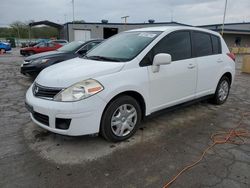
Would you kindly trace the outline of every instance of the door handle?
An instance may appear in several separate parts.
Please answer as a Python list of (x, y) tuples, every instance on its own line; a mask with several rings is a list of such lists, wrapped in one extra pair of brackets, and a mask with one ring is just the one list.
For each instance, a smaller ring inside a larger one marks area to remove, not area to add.
[(196, 67), (195, 66), (194, 64), (189, 64), (188, 67), (188, 69), (192, 69)]
[(220, 59), (219, 60), (218, 58), (217, 63), (222, 63), (224, 61)]

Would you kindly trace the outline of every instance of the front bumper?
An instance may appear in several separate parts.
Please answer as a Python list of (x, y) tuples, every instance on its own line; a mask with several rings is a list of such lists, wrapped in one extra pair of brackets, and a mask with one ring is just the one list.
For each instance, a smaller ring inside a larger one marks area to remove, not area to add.
[[(38, 125), (43, 128), (55, 133), (72, 136), (76, 136), (92, 134), (98, 133), (100, 125), (102, 113), (107, 103), (99, 97), (95, 95), (86, 99), (75, 102), (58, 102), (50, 100), (43, 99), (35, 97), (32, 92), (32, 85), (28, 90), (26, 94), (26, 102), (28, 106), (32, 108), (30, 115), (32, 120)], [(66, 119), (70, 119), (69, 129), (65, 130), (56, 128), (56, 118)], [(43, 121), (39, 121), (34, 118), (34, 113), (38, 113), (48, 117), (48, 125), (44, 124)]]
[(28, 53), (24, 50), (20, 50), (20, 55), (26, 56), (25, 55)]
[(40, 73), (43, 68), (39, 67), (41, 66), (26, 64), (22, 64), (20, 70), (21, 73), (25, 75), (29, 75), (33, 76), (31, 75), (36, 75)]
[(9, 46), (5, 48), (5, 51), (11, 51), (11, 47)]

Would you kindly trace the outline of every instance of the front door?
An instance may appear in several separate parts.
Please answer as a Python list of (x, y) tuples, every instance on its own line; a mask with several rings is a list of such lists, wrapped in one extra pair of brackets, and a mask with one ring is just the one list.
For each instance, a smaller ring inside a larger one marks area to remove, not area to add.
[(153, 48), (150, 53), (151, 59), (158, 53), (166, 53), (170, 54), (172, 58), (172, 62), (167, 65), (161, 65), (158, 72), (152, 72), (152, 66), (148, 66), (149, 80), (149, 88), (150, 100), (151, 112), (155, 111), (183, 102), (193, 99), (195, 95), (197, 80), (197, 66), (196, 61), (192, 57), (191, 42), (190, 31), (179, 31), (178, 32), (174, 32), (166, 36), (158, 43)]

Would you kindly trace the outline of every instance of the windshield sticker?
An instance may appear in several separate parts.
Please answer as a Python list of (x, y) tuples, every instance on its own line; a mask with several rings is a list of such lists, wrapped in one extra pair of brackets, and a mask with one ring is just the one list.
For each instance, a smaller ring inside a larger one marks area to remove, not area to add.
[(157, 34), (151, 33), (147, 33), (143, 32), (145, 33), (140, 33), (139, 36), (142, 37), (154, 38), (156, 35)]

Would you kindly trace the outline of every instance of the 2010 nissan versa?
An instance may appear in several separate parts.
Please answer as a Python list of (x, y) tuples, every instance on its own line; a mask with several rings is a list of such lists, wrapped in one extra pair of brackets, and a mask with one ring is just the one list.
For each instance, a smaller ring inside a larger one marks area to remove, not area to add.
[(127, 139), (135, 133), (143, 117), (147, 116), (159, 110), (206, 96), (211, 96), (214, 104), (223, 104), (227, 99), (235, 74), (235, 68), (234, 55), (230, 53), (222, 37), (217, 32), (191, 27), (169, 26), (138, 29), (124, 32), (110, 38), (92, 50), (83, 58), (75, 58), (50, 67), (42, 71), (28, 90), (26, 96), (26, 105), (30, 112), (32, 120), (43, 128), (56, 133), (75, 136), (99, 133), (108, 140), (115, 142)]

